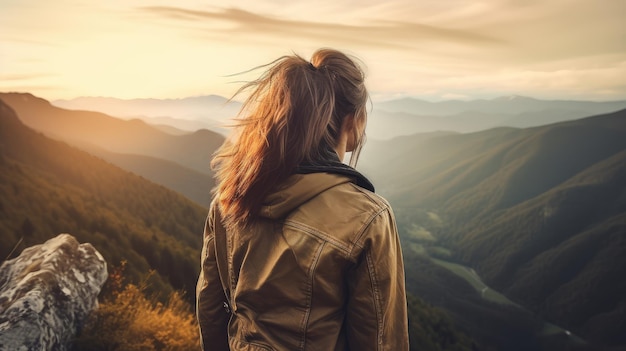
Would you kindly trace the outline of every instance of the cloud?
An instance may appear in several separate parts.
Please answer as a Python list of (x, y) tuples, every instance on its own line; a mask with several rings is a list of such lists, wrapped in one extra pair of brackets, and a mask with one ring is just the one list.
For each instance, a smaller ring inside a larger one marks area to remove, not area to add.
[(18, 85), (12, 85), (0, 83), (0, 92), (30, 92), (47, 91), (55, 93), (67, 90), (63, 87), (58, 85), (26, 85), (22, 84)]
[(626, 51), (626, 28), (623, 17), (626, 12), (626, 1), (600, 1), (574, 0), (528, 1), (504, 0), (497, 2), (490, 0), (492, 6), (485, 6), (483, 12), (453, 20), (458, 24), (479, 33), (497, 33), (511, 45), (508, 50), (495, 53), (503, 62), (525, 64), (529, 64), (569, 60), (575, 57), (586, 57), (591, 58), (603, 55), (618, 54), (624, 55)]
[(0, 74), (0, 81), (23, 81), (34, 80), (42, 78), (46, 78), (54, 76), (55, 75), (49, 74), (38, 74), (34, 73), (32, 74)]
[(4, 36), (0, 35), (0, 43), (5, 42), (5, 43), (24, 44), (40, 46), (57, 47), (60, 45), (53, 43), (47, 41), (31, 39), (27, 39), (13, 36)]
[[(608, 100), (623, 99), (624, 83), (622, 77), (626, 76), (626, 60), (620, 64), (598, 68), (562, 69), (551, 71), (521, 70), (517, 69), (497, 72), (487, 72), (466, 76), (460, 75), (456, 76), (452, 75), (436, 79), (430, 79), (427, 84), (413, 83), (414, 89), (431, 89), (442, 95), (453, 93), (471, 95), (482, 91), (488, 96), (494, 96), (498, 94), (513, 94), (528, 95), (540, 98), (562, 98), (563, 94), (573, 99), (585, 99)], [(405, 88), (410, 90), (410, 85)]]
[[(273, 37), (279, 41), (286, 36), (304, 39), (329, 41), (342, 43), (346, 42), (371, 47), (419, 48), (423, 42), (439, 42), (466, 45), (495, 45), (502, 44), (502, 40), (494, 36), (484, 35), (463, 30), (444, 28), (431, 25), (399, 21), (381, 20), (374, 20), (367, 24), (345, 24), (325, 22), (302, 21), (266, 16), (235, 8), (229, 8), (212, 11), (202, 11), (176, 7), (140, 7), (140, 11), (157, 15), (168, 20), (185, 21), (193, 25), (195, 29), (216, 31), (226, 34), (242, 34), (252, 36), (264, 35)], [(233, 39), (224, 35), (226, 40)]]
[(626, 1), (604, 0), (525, 0), (445, 0), (321, 0), (314, 2), (279, 0), (244, 0), (229, 7), (221, 0), (181, 0), (173, 5), (157, 0), (136, 0), (96, 3), (86, 0), (64, 0), (52, 3), (22, 0), (0, 10), (0, 23), (4, 24), (0, 37), (0, 88), (46, 89), (46, 94), (61, 85), (57, 97), (90, 94), (132, 97), (141, 96), (183, 96), (207, 92), (230, 95), (235, 88), (224, 76), (258, 66), (292, 51), (305, 56), (321, 46), (335, 47), (362, 59), (372, 92), (384, 95), (441, 96), (447, 94), (488, 97), (506, 94), (559, 97), (575, 96), (606, 99), (625, 97), (626, 28), (623, 23)]

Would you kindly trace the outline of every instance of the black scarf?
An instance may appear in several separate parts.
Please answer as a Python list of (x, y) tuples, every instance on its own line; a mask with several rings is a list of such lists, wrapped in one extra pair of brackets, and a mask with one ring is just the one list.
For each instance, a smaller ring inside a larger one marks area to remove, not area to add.
[(370, 191), (375, 192), (375, 189), (372, 183), (362, 174), (352, 167), (341, 162), (334, 150), (329, 150), (323, 154), (324, 158), (325, 159), (313, 162), (303, 162), (296, 168), (295, 173), (299, 174), (322, 173), (328, 173), (344, 175), (351, 177), (357, 185)]

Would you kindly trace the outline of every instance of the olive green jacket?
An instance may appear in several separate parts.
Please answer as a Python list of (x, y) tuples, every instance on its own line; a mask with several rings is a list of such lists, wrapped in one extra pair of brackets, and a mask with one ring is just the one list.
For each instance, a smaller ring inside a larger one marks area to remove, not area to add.
[[(215, 216), (216, 206), (212, 204), (205, 228), (202, 267), (197, 289), (197, 313), (204, 350), (320, 350), (324, 351), (341, 350), (408, 350), (408, 330), (403, 261), (394, 216), (388, 203), (381, 197), (356, 185), (347, 176), (325, 173), (292, 175), (280, 190), (267, 197), (260, 216), (246, 231), (234, 230), (228, 233), (223, 246), (215, 245), (216, 227)], [(218, 268), (219, 262), (227, 262), (227, 267)], [(220, 281), (220, 268), (224, 281)]]

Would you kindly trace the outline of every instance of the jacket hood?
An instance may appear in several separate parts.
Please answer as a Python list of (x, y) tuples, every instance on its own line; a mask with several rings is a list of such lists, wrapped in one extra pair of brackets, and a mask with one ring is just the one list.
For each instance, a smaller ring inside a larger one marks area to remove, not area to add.
[(308, 174), (296, 174), (289, 177), (283, 186), (273, 193), (266, 197), (260, 213), (261, 217), (276, 219), (283, 217), (302, 204), (328, 189), (338, 185), (351, 182), (351, 178), (345, 175), (328, 173), (310, 173)]

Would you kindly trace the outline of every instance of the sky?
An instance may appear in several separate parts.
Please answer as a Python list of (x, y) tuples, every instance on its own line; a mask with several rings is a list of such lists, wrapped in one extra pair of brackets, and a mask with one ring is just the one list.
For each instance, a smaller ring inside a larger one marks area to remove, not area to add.
[(256, 77), (260, 71), (235, 75), (294, 52), (308, 59), (318, 47), (331, 47), (358, 57), (365, 67), (368, 88), (374, 101), (413, 97), (429, 100), (494, 98), (499, 96), (522, 95), (545, 99), (626, 100), (626, 0), (397, 0), (324, 0), (314, 1), (280, 0), (199, 1), (193, 0), (164, 1), (150, 0), (0, 0), (0, 91), (28, 92), (50, 100), (89, 96), (102, 96), (122, 98), (177, 98), (214, 94), (230, 97), (244, 81)]

